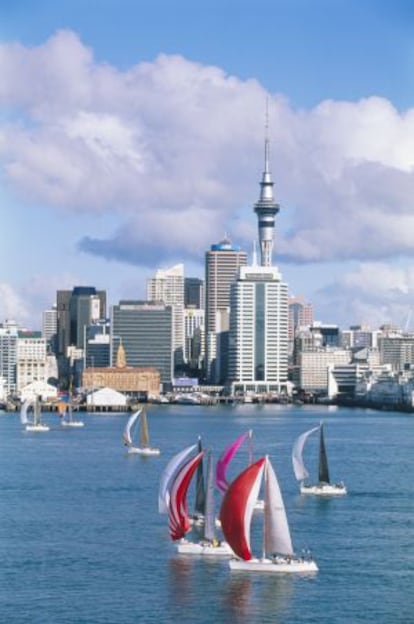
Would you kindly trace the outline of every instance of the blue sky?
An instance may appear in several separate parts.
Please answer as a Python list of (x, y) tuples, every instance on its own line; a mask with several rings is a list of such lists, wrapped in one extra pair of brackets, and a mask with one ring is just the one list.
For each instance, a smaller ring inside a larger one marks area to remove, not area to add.
[(29, 327), (39, 327), (41, 311), (54, 303), (56, 289), (85, 284), (107, 289), (110, 304), (122, 298), (144, 297), (146, 280), (157, 269), (183, 262), (187, 276), (203, 276), (204, 252), (226, 234), (249, 252), (258, 233), (254, 210), (263, 164), (264, 110), (268, 98), (272, 172), (276, 197), (281, 206), (276, 225), (274, 259), (293, 293), (314, 304), (317, 320), (341, 324), (405, 324), (413, 302), (414, 198), (414, 39), (412, 32), (414, 6), (410, 1), (350, 0), (257, 0), (245, 1), (123, 0), (0, 1), (0, 195), (3, 261), (0, 267), (0, 320), (13, 317)]

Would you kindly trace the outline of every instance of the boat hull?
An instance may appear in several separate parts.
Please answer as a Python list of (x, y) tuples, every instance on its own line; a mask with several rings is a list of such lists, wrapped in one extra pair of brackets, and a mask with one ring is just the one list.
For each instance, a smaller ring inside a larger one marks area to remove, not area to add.
[(347, 494), (347, 488), (342, 484), (319, 484), (315, 485), (300, 485), (300, 493), (305, 495), (324, 496), (339, 496)]
[(153, 456), (160, 455), (160, 449), (151, 447), (133, 447), (133, 446), (128, 448), (127, 453), (130, 454), (137, 454), (145, 456)]
[(234, 554), (227, 542), (219, 542), (216, 544), (204, 541), (198, 542), (192, 542), (184, 540), (177, 544), (177, 551), (179, 554), (183, 554), (207, 556), (223, 556), (230, 557)]
[(69, 427), (82, 427), (84, 426), (84, 422), (80, 421), (62, 421), (62, 426)]
[(271, 559), (267, 558), (261, 559), (253, 559), (246, 561), (238, 559), (231, 559), (229, 563), (230, 569), (234, 571), (250, 572), (279, 573), (287, 574), (288, 573), (313, 573), (318, 571), (318, 567), (314, 561), (310, 560), (295, 559), (295, 558), (290, 559), (282, 557), (276, 557)]
[(37, 432), (45, 432), (50, 430), (50, 427), (46, 425), (40, 424), (29, 424), (25, 426), (26, 431)]

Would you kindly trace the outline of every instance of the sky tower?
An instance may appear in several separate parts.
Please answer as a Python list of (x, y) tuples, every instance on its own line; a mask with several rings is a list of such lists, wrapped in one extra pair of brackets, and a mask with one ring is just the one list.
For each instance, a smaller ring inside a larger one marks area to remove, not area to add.
[(261, 261), (261, 266), (272, 266), (272, 256), (275, 216), (279, 211), (279, 206), (275, 201), (273, 191), (273, 182), (271, 176), (269, 161), (269, 149), (268, 126), (267, 113), (266, 115), (265, 150), (265, 166), (260, 187), (261, 187), (259, 200), (255, 203), (254, 210), (258, 217), (258, 225), (260, 249)]

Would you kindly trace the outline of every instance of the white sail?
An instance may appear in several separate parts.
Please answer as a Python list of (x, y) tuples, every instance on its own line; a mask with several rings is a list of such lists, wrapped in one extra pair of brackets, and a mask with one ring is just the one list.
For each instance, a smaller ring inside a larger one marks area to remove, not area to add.
[(304, 446), (309, 436), (313, 433), (319, 430), (319, 426), (307, 431), (300, 435), (296, 440), (294, 444), (292, 454), (292, 458), (293, 468), (295, 476), (298, 481), (303, 481), (309, 477), (309, 473), (305, 467), (303, 460), (303, 452)]
[(123, 438), (125, 445), (130, 446), (132, 446), (133, 442), (132, 443), (131, 431), (134, 424), (141, 413), (141, 409), (139, 409), (130, 416), (125, 426), (123, 434)]
[(29, 420), (28, 419), (27, 413), (29, 408), (31, 404), (31, 402), (28, 398), (27, 400), (25, 400), (21, 408), (20, 415), (21, 423), (24, 425), (28, 424)]
[(266, 459), (265, 479), (265, 492), (264, 523), (264, 550), (267, 555), (277, 554), (288, 555), (293, 555), (293, 549), (287, 517), (282, 496), (276, 475), (272, 466), (268, 458)]
[(215, 537), (215, 520), (214, 497), (214, 491), (215, 487), (214, 482), (214, 476), (212, 455), (210, 450), (208, 455), (207, 470), (206, 500), (205, 505), (205, 516), (204, 537), (208, 540), (213, 541)]
[(197, 443), (186, 448), (172, 458), (169, 462), (161, 475), (158, 499), (158, 507), (159, 513), (168, 513), (170, 497), (169, 491), (172, 483), (176, 475), (179, 470), (197, 448)]

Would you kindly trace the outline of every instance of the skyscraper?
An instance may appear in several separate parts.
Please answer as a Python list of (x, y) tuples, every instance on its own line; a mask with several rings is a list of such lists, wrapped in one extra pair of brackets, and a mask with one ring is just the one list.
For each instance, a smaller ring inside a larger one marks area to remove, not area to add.
[(204, 309), (204, 282), (202, 279), (193, 277), (186, 277), (184, 280), (184, 304), (186, 308), (190, 306), (197, 309)]
[(169, 269), (161, 269), (157, 270), (154, 277), (147, 280), (147, 300), (150, 302), (161, 302), (172, 307), (173, 315), (173, 342), (174, 362), (176, 369), (183, 365), (184, 357), (184, 264), (178, 264)]
[(168, 306), (161, 302), (156, 303), (132, 300), (121, 300), (118, 305), (111, 306), (111, 361), (113, 366), (116, 361), (116, 355), (121, 342), (126, 355), (126, 359), (129, 366), (138, 367), (152, 367), (158, 369), (164, 389), (171, 383), (173, 376), (173, 352), (172, 348), (173, 318), (172, 306)]
[(57, 314), (58, 354), (65, 357), (68, 345), (73, 345), (79, 348), (84, 348), (84, 339), (85, 327), (94, 321), (106, 318), (106, 291), (97, 291), (95, 287), (77, 286), (70, 290), (57, 290)]
[(280, 273), (276, 267), (245, 266), (240, 269), (238, 279), (231, 287), (231, 304), (228, 377), (233, 395), (237, 392), (245, 393), (249, 391), (260, 393), (279, 392), (286, 387), (288, 371), (288, 288), (286, 283), (282, 282)]
[(230, 287), (236, 276), (240, 267), (247, 264), (247, 254), (237, 246), (233, 245), (229, 239), (225, 238), (217, 244), (212, 244), (210, 251), (206, 251), (205, 264), (205, 285), (206, 289), (205, 300), (205, 331), (206, 335), (205, 356), (205, 370), (206, 378), (212, 382), (217, 382), (219, 366), (216, 362), (217, 346), (220, 341), (218, 334), (228, 331), (230, 304)]

